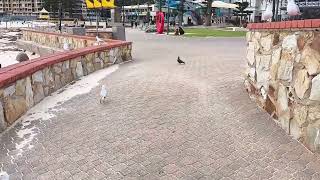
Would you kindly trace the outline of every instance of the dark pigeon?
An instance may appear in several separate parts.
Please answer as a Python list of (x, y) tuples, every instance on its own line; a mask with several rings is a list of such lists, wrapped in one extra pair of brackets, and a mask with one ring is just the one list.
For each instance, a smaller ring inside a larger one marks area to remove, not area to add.
[(177, 62), (180, 64), (185, 64), (185, 62), (181, 60), (179, 56), (178, 57)]

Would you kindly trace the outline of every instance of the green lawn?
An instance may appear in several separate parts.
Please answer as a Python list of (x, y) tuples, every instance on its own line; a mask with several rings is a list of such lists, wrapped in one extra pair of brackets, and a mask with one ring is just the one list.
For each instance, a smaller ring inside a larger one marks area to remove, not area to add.
[(185, 36), (190, 37), (242, 37), (246, 35), (246, 32), (240, 31), (226, 31), (226, 29), (221, 29), (197, 28), (188, 28), (184, 29), (186, 34), (185, 35)]

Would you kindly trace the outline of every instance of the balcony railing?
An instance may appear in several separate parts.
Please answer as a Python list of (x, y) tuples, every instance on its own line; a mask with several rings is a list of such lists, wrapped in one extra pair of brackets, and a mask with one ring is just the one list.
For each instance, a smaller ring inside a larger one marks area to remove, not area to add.
[[(320, 7), (320, 1), (303, 1), (301, 2), (294, 2), (300, 7)], [(285, 3), (284, 1), (281, 5), (282, 9), (285, 8), (286, 8), (287, 4), (286, 0)]]

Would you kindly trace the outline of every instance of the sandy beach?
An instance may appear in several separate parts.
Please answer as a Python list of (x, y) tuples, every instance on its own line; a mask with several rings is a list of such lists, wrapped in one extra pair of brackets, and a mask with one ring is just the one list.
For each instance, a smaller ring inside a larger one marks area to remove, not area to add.
[[(17, 38), (18, 40), (22, 34), (20, 32), (17, 26), (12, 27), (8, 29), (1, 28), (5, 23), (2, 22), (0, 28), (0, 61), (1, 67), (5, 67), (10, 65), (18, 63), (18, 61), (16, 61), (16, 56), (21, 52), (23, 52), (23, 49), (19, 49), (16, 45)], [(29, 59), (33, 59), (39, 57), (39, 55), (35, 54), (36, 55), (32, 55), (32, 52), (30, 52), (26, 51), (26, 53), (29, 57)]]

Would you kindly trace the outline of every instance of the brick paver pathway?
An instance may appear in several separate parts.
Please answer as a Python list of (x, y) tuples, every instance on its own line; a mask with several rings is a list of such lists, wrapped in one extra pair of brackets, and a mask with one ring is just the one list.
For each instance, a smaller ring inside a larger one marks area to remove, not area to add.
[[(20, 123), (1, 137), (0, 154), (2, 169), (10, 173), (12, 179), (112, 179), (143, 179), (147, 180), (166, 179), (170, 180), (179, 179), (209, 179), (276, 179), (320, 179), (320, 162), (318, 158), (288, 136), (261, 110), (248, 98), (243, 86), (245, 43), (244, 39), (235, 38), (199, 39), (147, 35), (136, 31), (129, 31), (129, 39), (133, 41), (135, 62), (121, 65), (120, 69), (104, 79), (101, 83), (107, 84), (111, 92), (108, 102), (104, 105), (98, 104), (99, 87), (87, 94), (76, 97), (58, 106), (61, 111), (54, 112), (56, 116), (46, 121), (40, 120), (32, 121), (31, 125), (36, 127), (37, 134), (21, 154), (17, 156), (16, 144), (23, 140), (15, 134), (21, 127)], [(177, 65), (175, 59), (179, 56), (186, 61), (186, 65)]]

